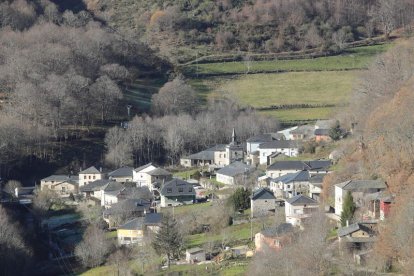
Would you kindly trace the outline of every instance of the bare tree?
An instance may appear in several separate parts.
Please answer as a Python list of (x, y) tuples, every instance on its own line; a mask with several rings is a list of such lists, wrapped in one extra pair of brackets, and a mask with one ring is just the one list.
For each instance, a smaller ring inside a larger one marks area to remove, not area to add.
[(16, 180), (9, 180), (5, 185), (3, 190), (12, 195), (16, 194), (15, 193), (15, 189), (18, 188), (22, 187), (22, 185), (20, 181)]
[(75, 250), (75, 254), (79, 259), (85, 267), (96, 267), (103, 263), (110, 251), (110, 245), (106, 237), (105, 232), (96, 225), (94, 224), (89, 225), (84, 234), (81, 242), (76, 246)]

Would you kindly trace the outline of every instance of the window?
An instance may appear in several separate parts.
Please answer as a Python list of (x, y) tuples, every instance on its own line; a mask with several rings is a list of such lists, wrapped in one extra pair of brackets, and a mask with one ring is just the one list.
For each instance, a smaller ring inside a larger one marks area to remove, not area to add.
[(97, 176), (93, 175), (93, 179), (97, 178), (95, 177)]
[(183, 188), (179, 188), (178, 190), (179, 192), (183, 192)]
[(66, 188), (64, 187), (62, 187), (62, 192), (65, 192), (66, 190)]
[(287, 189), (290, 189), (290, 185), (287, 185)]
[(222, 156), (222, 154), (219, 154), (219, 158), (223, 157)]
[(91, 178), (90, 174), (88, 178), (91, 179)]
[(194, 190), (191, 188), (189, 188), (189, 192), (192, 192)]
[(86, 175), (84, 175), (84, 179), (87, 179)]
[(226, 158), (226, 154), (224, 154), (224, 158)]

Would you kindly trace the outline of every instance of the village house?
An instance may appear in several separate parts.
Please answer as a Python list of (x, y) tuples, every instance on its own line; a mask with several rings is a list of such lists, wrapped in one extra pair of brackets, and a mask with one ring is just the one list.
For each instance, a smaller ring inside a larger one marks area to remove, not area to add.
[(313, 215), (311, 214), (318, 210), (319, 206), (317, 201), (304, 195), (300, 194), (286, 200), (285, 205), (285, 210), (286, 222), (290, 223), (294, 226), (303, 226), (303, 223)]
[(314, 133), (315, 137), (315, 141), (318, 142), (331, 142), (332, 140), (332, 138), (330, 136), (330, 129), (315, 129)]
[(136, 182), (137, 187), (146, 186), (152, 191), (160, 187), (163, 183), (168, 181), (172, 179), (172, 174), (166, 170), (150, 163), (143, 166), (137, 168), (133, 170), (133, 181)]
[(303, 126), (299, 126), (295, 129), (290, 132), (291, 138), (291, 140), (309, 140), (313, 138), (314, 138), (314, 126), (310, 125), (301, 125)]
[(237, 184), (237, 180), (242, 181), (244, 177), (248, 177), (246, 176), (251, 173), (254, 169), (254, 168), (241, 162), (237, 161), (233, 163), (222, 168), (216, 172), (216, 180), (221, 183), (229, 185), (233, 185)]
[[(335, 214), (340, 216), (342, 212), (343, 203), (344, 199), (349, 191), (352, 195), (357, 208), (363, 208), (368, 209), (364, 211), (370, 211), (374, 213), (380, 212), (379, 203), (379, 199), (376, 198), (376, 196), (379, 192), (384, 191), (388, 188), (385, 182), (381, 180), (350, 180), (335, 185)], [(372, 197), (374, 194), (374, 198)]]
[(276, 178), (270, 180), (270, 188), (278, 198), (290, 198), (299, 194), (309, 194), (309, 182), (310, 176), (309, 171), (300, 171), (295, 173), (289, 173)]
[(110, 208), (103, 210), (103, 218), (108, 224), (109, 228), (117, 227), (122, 221), (129, 220), (139, 217), (144, 217), (148, 213), (150, 213), (151, 202), (147, 200), (141, 199), (126, 199), (111, 205)]
[(204, 249), (197, 247), (193, 248), (191, 248), (186, 250), (186, 261), (191, 264), (201, 262), (206, 261), (206, 254)]
[(101, 204), (101, 200), (103, 191), (110, 183), (114, 183), (115, 181), (107, 179), (99, 179), (101, 180), (96, 180), (92, 182), (81, 187), (80, 188), (80, 192), (85, 198), (94, 200), (99, 201), (99, 205)]
[(275, 227), (267, 228), (258, 233), (255, 234), (255, 249), (256, 253), (266, 253), (268, 249), (277, 251), (279, 250), (288, 244), (292, 242), (293, 234), (294, 229), (290, 223), (283, 223)]
[(258, 152), (259, 148), (258, 148), (260, 144), (267, 142), (270, 142), (276, 140), (285, 140), (285, 138), (283, 134), (277, 133), (266, 133), (264, 134), (260, 134), (252, 137), (246, 140), (246, 150), (247, 154), (252, 154), (250, 153)]
[(268, 213), (273, 211), (275, 211), (276, 203), (276, 199), (274, 195), (271, 191), (266, 188), (259, 188), (258, 190), (254, 191), (252, 196), (251, 197), (251, 215), (253, 218), (262, 216), (270, 214)]
[(97, 180), (100, 180), (104, 178), (104, 174), (93, 166), (92, 166), (80, 172), (79, 173), (79, 187), (83, 187), (83, 186), (88, 184)]
[(312, 175), (311, 175), (309, 179), (309, 192), (308, 196), (318, 201), (318, 203), (320, 199), (320, 195), (322, 192), (322, 188), (324, 177), (328, 174), (324, 173), (320, 173)]
[(268, 158), (271, 154), (276, 153), (281, 153), (287, 156), (291, 157), (295, 157), (299, 154), (300, 146), (301, 148), (301, 143), (297, 141), (289, 140), (279, 140), (281, 141), (276, 140), (276, 141), (267, 142), (265, 143), (261, 143), (258, 148), (259, 149), (260, 163), (261, 164), (268, 164)]
[(111, 205), (116, 203), (119, 201), (121, 193), (125, 188), (123, 184), (118, 182), (112, 181), (101, 190), (101, 206), (103, 206), (108, 209)]
[(180, 158), (180, 165), (184, 167), (204, 166), (209, 165), (213, 165), (220, 168), (230, 164), (236, 161), (242, 161), (244, 158), (244, 147), (240, 144), (237, 141), (235, 130), (233, 128), (232, 139), (231, 143), (224, 145), (221, 144), (195, 154)]
[(292, 127), (278, 131), (277, 133), (282, 135), (284, 136), (286, 140), (292, 140), (292, 136), (291, 132), (299, 127), (297, 126), (293, 126), (295, 127)]
[(358, 251), (369, 248), (376, 239), (378, 228), (377, 221), (363, 221), (365, 222), (360, 222), (349, 225), (338, 229), (339, 246), (343, 248), (344, 247), (352, 251)]
[(54, 192), (60, 197), (67, 197), (71, 194), (73, 195), (78, 193), (79, 191), (79, 180), (78, 176), (70, 175), (52, 175), (48, 177), (43, 179), (42, 178), (40, 183), (41, 191), (43, 191), (46, 189), (50, 190)]
[(331, 165), (332, 164), (330, 160), (315, 160), (311, 161), (278, 161), (268, 167), (266, 171), (266, 175), (272, 178), (276, 178), (285, 175), (289, 173), (295, 173), (301, 171), (309, 171), (310, 175), (321, 173), (328, 173)]
[(158, 231), (159, 227), (160, 227), (162, 218), (161, 214), (155, 213), (149, 213), (144, 217), (140, 217), (133, 219), (118, 227), (117, 232), (118, 245), (130, 245), (134, 244), (143, 245), (144, 237), (149, 236), (153, 233)]
[(108, 173), (108, 178), (117, 182), (123, 183), (128, 182), (132, 182), (133, 180), (133, 168), (129, 167), (123, 167)]
[(183, 180), (178, 179), (174, 179), (165, 183), (161, 189), (160, 196), (161, 194), (161, 200), (160, 207), (176, 206), (189, 204), (193, 204), (195, 202), (196, 196), (195, 190), (191, 184)]

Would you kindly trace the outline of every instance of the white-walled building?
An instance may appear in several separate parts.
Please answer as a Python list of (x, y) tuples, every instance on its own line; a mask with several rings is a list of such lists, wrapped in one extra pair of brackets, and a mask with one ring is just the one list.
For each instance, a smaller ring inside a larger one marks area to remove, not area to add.
[(300, 148), (301, 146), (300, 142), (296, 141), (288, 140), (277, 140), (275, 141), (261, 143), (258, 147), (260, 160), (260, 164), (268, 164), (268, 157), (274, 153), (278, 152), (290, 157), (296, 157), (299, 153)]
[(160, 186), (164, 183), (172, 179), (172, 174), (164, 169), (150, 163), (133, 170), (133, 181), (137, 183), (137, 187), (147, 186), (151, 191), (158, 187), (154, 186)]
[(311, 175), (321, 173), (328, 173), (329, 169), (332, 164), (330, 160), (315, 160), (311, 161), (278, 161), (268, 167), (266, 171), (266, 175), (271, 178), (276, 178), (284, 175), (290, 173), (294, 173), (305, 170), (310, 172)]
[(317, 201), (306, 196), (302, 195), (298, 195), (286, 200), (285, 205), (285, 210), (286, 222), (291, 224), (295, 226), (301, 226), (303, 221), (304, 220), (310, 218), (314, 212), (318, 210), (319, 206)]
[(237, 179), (240, 178), (240, 181), (243, 181), (243, 177), (247, 177), (249, 173), (251, 173), (254, 169), (254, 168), (241, 162), (237, 161), (218, 170), (216, 174), (216, 180), (224, 184), (231, 185), (237, 184)]
[(79, 173), (79, 187), (81, 187), (92, 182), (97, 181), (95, 180), (100, 180), (104, 178), (104, 174), (93, 166), (92, 166), (80, 172)]

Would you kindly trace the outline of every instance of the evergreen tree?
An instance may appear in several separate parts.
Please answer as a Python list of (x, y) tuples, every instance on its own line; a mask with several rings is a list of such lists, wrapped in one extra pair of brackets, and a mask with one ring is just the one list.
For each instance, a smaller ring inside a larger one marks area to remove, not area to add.
[(336, 141), (340, 139), (342, 135), (342, 128), (341, 130), (339, 121), (337, 121), (334, 127), (331, 128), (329, 132), (329, 135), (332, 140)]
[(229, 198), (229, 204), (232, 205), (235, 211), (242, 210), (244, 210), (250, 208), (250, 192), (249, 190), (242, 187), (241, 187), (237, 189), (236, 190), (233, 195)]
[(161, 226), (159, 230), (156, 234), (152, 242), (152, 245), (158, 255), (166, 255), (167, 259), (167, 264), (169, 268), (170, 265), (170, 260), (174, 258), (178, 258), (180, 254), (183, 244), (183, 238), (180, 232), (178, 227), (177, 222), (174, 218), (169, 215), (164, 215)]
[(353, 197), (350, 191), (349, 193), (349, 190), (345, 197), (343, 203), (343, 210), (341, 214), (341, 225), (344, 226), (346, 225), (347, 221), (351, 221), (353, 217), (354, 213), (356, 209), (356, 206), (353, 200)]

